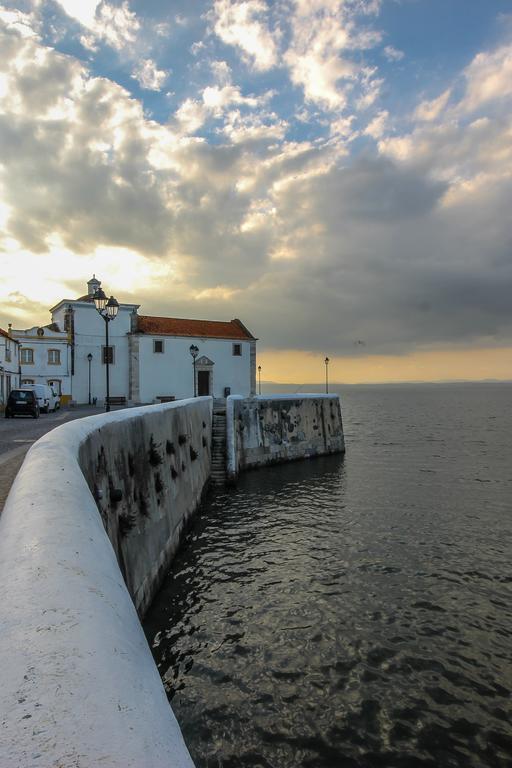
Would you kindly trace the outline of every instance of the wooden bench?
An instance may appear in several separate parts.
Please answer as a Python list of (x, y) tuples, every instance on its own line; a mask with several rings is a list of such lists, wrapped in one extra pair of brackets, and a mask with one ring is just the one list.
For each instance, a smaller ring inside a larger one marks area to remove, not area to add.
[(112, 406), (112, 405), (117, 406), (125, 406), (127, 402), (127, 400), (126, 396), (110, 396), (108, 399), (108, 404)]

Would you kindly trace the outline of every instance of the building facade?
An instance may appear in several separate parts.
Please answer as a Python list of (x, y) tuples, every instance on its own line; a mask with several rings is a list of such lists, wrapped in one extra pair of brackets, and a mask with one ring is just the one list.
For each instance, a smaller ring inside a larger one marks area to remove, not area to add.
[[(120, 303), (116, 318), (108, 323), (108, 347), (106, 343), (106, 323), (96, 310), (93, 297), (102, 284), (94, 277), (87, 284), (87, 294), (75, 300), (62, 300), (50, 310), (52, 322), (47, 326), (11, 333), (22, 345), (21, 373), (23, 381), (34, 383), (51, 383), (58, 387), (64, 402), (104, 404), (106, 396), (106, 364), (109, 360), (110, 397), (132, 404), (157, 402), (162, 399), (192, 397), (195, 393), (223, 397), (228, 393), (246, 395), (256, 393), (256, 339), (239, 320), (214, 321), (144, 316), (138, 314), (139, 305)], [(190, 352), (191, 347), (197, 347), (195, 362)]]
[(6, 331), (0, 328), (0, 406), (4, 406), (7, 400), (11, 390), (19, 386), (20, 382), (20, 374), (19, 345), (17, 340), (11, 336), (10, 329)]
[(57, 325), (52, 323), (46, 326), (37, 326), (24, 330), (12, 330), (12, 334), (19, 344), (19, 352), (21, 372), (21, 386), (35, 384), (41, 384), (50, 385), (61, 397), (61, 402), (65, 403), (71, 401), (70, 347), (68, 334), (61, 331)]

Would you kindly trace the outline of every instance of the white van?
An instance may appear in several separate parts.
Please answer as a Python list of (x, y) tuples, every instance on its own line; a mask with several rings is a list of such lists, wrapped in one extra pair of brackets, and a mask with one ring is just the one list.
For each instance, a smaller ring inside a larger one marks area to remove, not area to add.
[(41, 384), (24, 384), (23, 389), (30, 389), (34, 391), (41, 411), (47, 413), (50, 411), (54, 411), (54, 412), (60, 408), (60, 397), (50, 386)]

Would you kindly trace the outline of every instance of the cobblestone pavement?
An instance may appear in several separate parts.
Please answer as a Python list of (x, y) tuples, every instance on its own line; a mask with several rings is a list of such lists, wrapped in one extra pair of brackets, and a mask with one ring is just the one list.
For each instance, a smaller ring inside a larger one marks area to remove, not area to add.
[(6, 419), (0, 413), (0, 514), (3, 507), (13, 481), (23, 462), (26, 453), (33, 442), (52, 429), (68, 421), (103, 412), (103, 408), (84, 407), (66, 408), (59, 411), (55, 414), (42, 414), (39, 419), (35, 420), (29, 417), (19, 417), (12, 419)]

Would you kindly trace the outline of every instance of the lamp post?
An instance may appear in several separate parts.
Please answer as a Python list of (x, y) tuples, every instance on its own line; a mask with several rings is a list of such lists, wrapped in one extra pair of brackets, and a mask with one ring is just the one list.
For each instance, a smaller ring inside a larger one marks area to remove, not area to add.
[(91, 405), (91, 362), (93, 358), (93, 357), (92, 353), (88, 353), (87, 357), (88, 363), (88, 404)]
[(109, 323), (117, 316), (119, 305), (116, 299), (112, 296), (107, 300), (106, 293), (99, 287), (93, 297), (96, 309), (105, 322), (105, 353), (106, 375), (106, 403), (105, 408), (106, 412), (110, 412), (110, 406), (109, 371), (110, 355), (108, 329)]
[(328, 357), (326, 357), (324, 363), (325, 361), (325, 381), (326, 393), (330, 392), (329, 391), (328, 386), (328, 366), (330, 361)]
[(261, 365), (258, 365), (258, 383), (259, 395), (261, 395)]
[(189, 349), (191, 355), (193, 359), (193, 371), (194, 393), (194, 397), (198, 396), (197, 395), (196, 369), (196, 359), (199, 353), (199, 349), (196, 345), (192, 344)]

